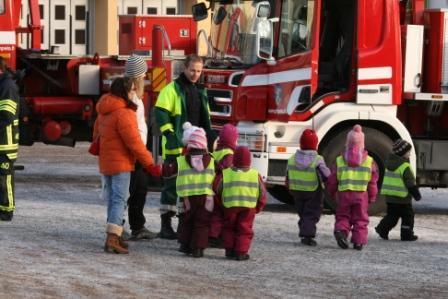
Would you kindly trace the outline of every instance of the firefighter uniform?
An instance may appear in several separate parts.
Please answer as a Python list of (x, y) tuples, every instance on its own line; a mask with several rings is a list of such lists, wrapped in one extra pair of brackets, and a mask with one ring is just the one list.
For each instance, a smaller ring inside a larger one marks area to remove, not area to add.
[(0, 220), (11, 220), (15, 206), (14, 193), (14, 163), (17, 158), (19, 143), (19, 99), (18, 88), (8, 73), (0, 73)]

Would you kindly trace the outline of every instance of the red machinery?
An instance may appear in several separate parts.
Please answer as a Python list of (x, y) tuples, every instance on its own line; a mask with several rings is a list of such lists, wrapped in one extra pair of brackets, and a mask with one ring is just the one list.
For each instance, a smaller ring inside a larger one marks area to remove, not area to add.
[[(325, 157), (328, 164), (332, 164), (343, 149), (347, 131), (357, 122), (364, 127), (367, 148), (382, 170), (384, 158), (391, 149), (392, 142), (399, 137), (413, 143), (414, 149), (411, 158), (420, 186), (448, 187), (448, 161), (445, 157), (448, 150), (448, 109), (445, 104), (448, 99), (448, 53), (446, 38), (448, 13), (445, 1), (427, 1), (427, 8), (424, 0), (353, 0), (243, 1), (215, 0), (209, 4), (213, 12), (206, 60), (203, 73), (208, 93), (213, 122), (217, 127), (229, 121), (237, 124), (240, 137), (239, 142), (247, 144), (251, 148), (253, 164), (265, 179), (271, 194), (283, 201), (291, 200), (284, 186), (287, 159), (299, 146), (299, 138), (304, 129), (313, 128), (319, 136), (319, 150)], [(192, 7), (195, 20), (205, 19), (208, 6), (202, 3)], [(381, 201), (371, 208), (377, 210), (382, 208)]]

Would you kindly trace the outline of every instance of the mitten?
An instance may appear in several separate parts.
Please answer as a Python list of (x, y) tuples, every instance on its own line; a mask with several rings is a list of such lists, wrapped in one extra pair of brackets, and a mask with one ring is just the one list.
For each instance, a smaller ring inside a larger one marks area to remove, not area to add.
[(162, 171), (161, 167), (162, 166), (153, 164), (154, 165), (147, 166), (149, 167), (144, 168), (144, 171), (151, 175), (151, 176), (156, 177), (161, 177)]

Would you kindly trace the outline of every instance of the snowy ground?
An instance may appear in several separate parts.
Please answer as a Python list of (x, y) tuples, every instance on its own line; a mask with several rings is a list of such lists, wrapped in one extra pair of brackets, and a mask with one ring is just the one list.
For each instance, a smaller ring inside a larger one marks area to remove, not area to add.
[[(177, 242), (158, 239), (145, 242), (131, 243), (131, 253), (125, 256), (103, 253), (106, 206), (99, 196), (100, 185), (95, 158), (87, 154), (87, 144), (80, 144), (74, 149), (37, 144), (32, 147), (21, 147), (19, 164), (24, 165), (26, 170), (17, 172), (16, 183), (17, 208), (12, 223), (0, 223), (0, 298), (229, 298), (426, 298), (448, 298), (448, 192), (444, 190), (423, 190), (424, 199), (416, 205), (416, 233), (420, 237), (417, 242), (409, 243), (398, 241), (399, 233), (397, 229), (392, 232), (390, 241), (380, 240), (372, 230), (381, 218), (371, 216), (369, 244), (362, 252), (338, 249), (332, 235), (333, 215), (324, 215), (319, 224), (318, 247), (310, 248), (299, 245), (296, 226), (297, 216), (284, 206), (272, 203), (256, 220), (254, 241), (251, 252), (251, 260), (243, 262), (225, 260), (223, 250), (209, 249), (203, 259), (188, 258), (177, 252)], [(159, 230), (158, 193), (150, 193), (146, 212), (149, 229)]]

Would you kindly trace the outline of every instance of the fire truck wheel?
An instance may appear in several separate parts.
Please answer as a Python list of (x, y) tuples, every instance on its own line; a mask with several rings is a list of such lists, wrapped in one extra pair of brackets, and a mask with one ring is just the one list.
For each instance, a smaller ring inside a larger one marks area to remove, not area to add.
[[(389, 137), (380, 131), (369, 127), (363, 126), (363, 131), (365, 135), (365, 146), (369, 153), (375, 161), (378, 166), (380, 174), (380, 178), (378, 182), (378, 192), (380, 189), (384, 171), (384, 162), (391, 150), (393, 142), (390, 137)], [(326, 142), (321, 150), (322, 155), (323, 155), (328, 166), (334, 165), (337, 156), (343, 152), (347, 134), (350, 128), (346, 128), (337, 134), (327, 142)], [(376, 215), (385, 212), (386, 208), (384, 196), (378, 195), (375, 203), (370, 204), (369, 209), (369, 215)], [(324, 199), (324, 206), (334, 212), (336, 208), (336, 203), (326, 192)]]
[(273, 186), (267, 187), (267, 190), (269, 194), (279, 201), (285, 203), (285, 204), (294, 205), (294, 200), (290, 194), (289, 193), (288, 189), (284, 186), (279, 185), (275, 185)]

